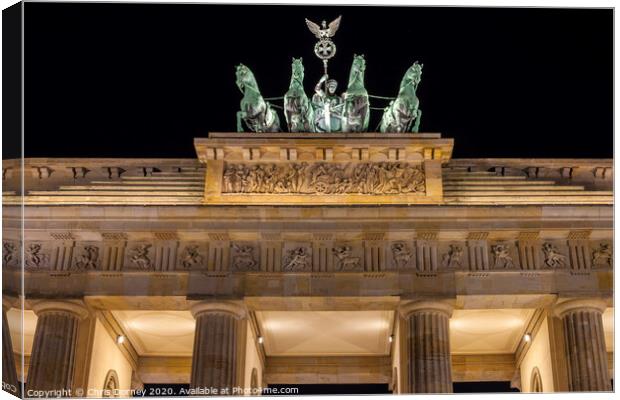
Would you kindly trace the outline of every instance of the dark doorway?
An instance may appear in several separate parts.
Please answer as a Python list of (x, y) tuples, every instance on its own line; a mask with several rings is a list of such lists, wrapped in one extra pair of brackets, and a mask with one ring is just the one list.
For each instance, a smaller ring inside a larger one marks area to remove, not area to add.
[(366, 394), (391, 394), (388, 384), (301, 384), (297, 385), (275, 384), (269, 384), (265, 394), (274, 395), (337, 395)]
[(493, 381), (489, 382), (453, 382), (453, 393), (494, 393), (515, 392), (519, 392), (519, 390), (515, 388), (511, 388), (510, 381)]

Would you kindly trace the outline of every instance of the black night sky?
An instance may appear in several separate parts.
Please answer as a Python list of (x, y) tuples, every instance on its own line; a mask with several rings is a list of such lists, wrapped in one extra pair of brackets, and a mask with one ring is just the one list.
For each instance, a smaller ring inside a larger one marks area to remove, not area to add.
[[(607, 158), (613, 155), (613, 12), (609, 9), (554, 9), (377, 7), (144, 4), (93, 4), (25, 3), (25, 153), (27, 157), (195, 157), (192, 140), (213, 131), (235, 131), (235, 116), (241, 96), (235, 84), (234, 66), (241, 62), (252, 68), (264, 97), (282, 96), (289, 85), (291, 57), (303, 56), (306, 73), (305, 85), (308, 95), (323, 70), (312, 52), (315, 39), (305, 26), (304, 16), (318, 22), (344, 16), (335, 40), (339, 51), (330, 64), (330, 75), (340, 82), (339, 92), (344, 89), (353, 55), (363, 53), (366, 59), (366, 86), (370, 94), (395, 97), (403, 73), (416, 59), (425, 65), (418, 95), (423, 113), (421, 132), (439, 132), (456, 139), (454, 157), (582, 157)], [(375, 110), (371, 116), (371, 129), (379, 122), (381, 113)], [(385, 101), (370, 99), (373, 107), (384, 107)]]

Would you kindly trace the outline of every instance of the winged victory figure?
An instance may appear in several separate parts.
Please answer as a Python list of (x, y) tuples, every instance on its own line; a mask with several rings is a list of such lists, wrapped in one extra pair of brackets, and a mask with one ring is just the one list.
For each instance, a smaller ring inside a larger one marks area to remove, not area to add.
[(322, 21), (322, 27), (306, 18), (305, 21), (310, 31), (315, 35), (317, 39), (322, 40), (330, 38), (334, 36), (339, 27), (341, 16), (338, 16), (336, 19), (329, 23), (327, 27), (326, 21)]

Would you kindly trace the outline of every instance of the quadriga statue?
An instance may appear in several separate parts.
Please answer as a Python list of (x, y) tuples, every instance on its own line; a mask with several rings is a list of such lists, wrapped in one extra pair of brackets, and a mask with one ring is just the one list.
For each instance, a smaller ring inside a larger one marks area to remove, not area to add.
[(241, 64), (236, 67), (236, 83), (243, 95), (240, 105), (241, 110), (237, 114), (237, 132), (244, 132), (243, 125), (244, 122), (248, 129), (254, 132), (280, 132), (280, 124), (278, 115), (263, 98), (258, 87), (256, 80), (252, 72), (247, 66)]
[[(312, 101), (308, 97), (303, 88), (304, 70), (301, 58), (297, 59), (293, 58), (291, 78), (289, 88), (283, 97), (283, 108), (289, 132), (364, 132), (368, 130), (370, 112), (369, 95), (364, 85), (365, 61), (363, 55), (355, 55), (350, 71), (347, 89), (341, 96), (336, 94), (337, 82), (325, 73), (316, 85)], [(385, 109), (378, 130), (383, 133), (395, 133), (418, 132), (422, 113), (419, 107), (419, 101), (416, 92), (421, 79), (423, 65), (415, 62), (407, 71), (402, 79), (397, 97), (393, 99)], [(253, 74), (249, 68), (241, 63), (236, 70), (237, 84), (243, 95), (241, 102), (241, 110), (237, 114), (237, 132), (244, 132), (244, 126), (251, 132), (280, 132), (280, 124), (277, 112), (262, 96)]]
[(293, 57), (292, 65), (292, 69), (290, 85), (288, 90), (284, 96), (284, 112), (287, 124), (290, 132), (314, 132), (314, 115), (313, 108), (308, 97), (305, 92), (303, 87), (304, 73), (302, 58), (297, 59)]
[(415, 62), (406, 72), (401, 82), (399, 92), (397, 98), (391, 102), (385, 110), (380, 125), (380, 132), (385, 133), (389, 133), (418, 132), (422, 112), (419, 108), (419, 100), (416, 94), (417, 88), (421, 80), (422, 70), (423, 65)]

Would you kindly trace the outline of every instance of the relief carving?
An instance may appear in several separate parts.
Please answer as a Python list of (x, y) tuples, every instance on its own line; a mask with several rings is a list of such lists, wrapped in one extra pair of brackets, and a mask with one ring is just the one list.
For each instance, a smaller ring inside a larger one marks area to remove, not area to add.
[(336, 256), (337, 260), (337, 270), (342, 271), (352, 271), (360, 269), (361, 267), (360, 257), (356, 257), (352, 255), (352, 250), (351, 246), (337, 246), (332, 249), (332, 253)]
[(423, 193), (425, 189), (425, 176), (421, 166), (402, 162), (358, 163), (343, 163), (339, 164), (325, 163), (319, 163), (309, 164), (305, 162), (299, 163), (275, 164), (227, 164), (223, 174), (223, 193), (312, 194), (394, 194)]
[(3, 241), (3, 266), (9, 266), (10, 264), (17, 263), (18, 257), (16, 243), (8, 241)]
[(149, 257), (149, 252), (152, 245), (150, 244), (142, 244), (138, 245), (132, 249), (132, 255), (129, 260), (137, 267), (142, 270), (146, 270), (151, 269), (151, 260)]
[(398, 242), (391, 245), (391, 249), (393, 260), (393, 265), (398, 268), (406, 268), (409, 264), (410, 260), (412, 259), (413, 255), (409, 248), (407, 244), (403, 242)]
[(303, 246), (299, 246), (291, 249), (287, 251), (285, 259), (282, 267), (283, 271), (293, 271), (297, 272), (302, 271), (311, 270), (312, 263), (311, 254), (309, 248)]
[(491, 250), (494, 257), (494, 266), (497, 268), (513, 268), (514, 264), (513, 260), (509, 253), (509, 246), (506, 244), (499, 244), (491, 246)]
[(87, 245), (82, 248), (82, 252), (75, 262), (74, 267), (78, 270), (93, 270), (97, 269), (98, 265), (99, 257), (99, 248), (91, 245)]
[(255, 251), (254, 247), (250, 245), (244, 244), (233, 243), (232, 246), (233, 251), (232, 260), (232, 265), (234, 270), (241, 271), (257, 271), (259, 268), (259, 264), (256, 258)]
[(612, 266), (612, 251), (610, 245), (606, 243), (601, 243), (598, 249), (594, 250), (592, 256), (592, 265), (607, 265)]
[(197, 265), (202, 265), (204, 258), (200, 253), (198, 245), (187, 245), (184, 250), (181, 257), (181, 264), (185, 269), (189, 269)]
[(463, 254), (463, 249), (460, 245), (449, 244), (450, 250), (443, 256), (442, 261), (442, 266), (449, 268), (462, 267), (462, 261), (461, 261)]
[(562, 255), (557, 248), (557, 247), (552, 244), (547, 242), (543, 244), (542, 249), (545, 257), (544, 261), (547, 266), (551, 268), (555, 268), (564, 267), (566, 264), (566, 256)]
[(43, 253), (43, 246), (39, 243), (32, 243), (26, 248), (25, 257), (25, 267), (30, 268), (39, 268), (44, 266), (48, 259), (48, 255)]

